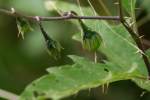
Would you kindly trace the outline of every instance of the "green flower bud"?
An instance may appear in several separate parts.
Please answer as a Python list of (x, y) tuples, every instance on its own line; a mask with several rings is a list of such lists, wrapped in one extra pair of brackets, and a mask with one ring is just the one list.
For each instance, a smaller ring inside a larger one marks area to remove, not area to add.
[(47, 50), (50, 56), (54, 57), (56, 60), (59, 56), (60, 58), (60, 53), (63, 48), (62, 47), (59, 42), (58, 42), (54, 40), (49, 36), (48, 35), (45, 31), (40, 22), (39, 23), (40, 28), (45, 40), (47, 48)]
[(102, 38), (101, 37), (97, 32), (92, 30), (88, 27), (80, 20), (79, 21), (82, 28), (83, 34), (82, 41), (83, 39), (82, 43), (83, 41), (82, 45), (83, 43), (83, 48), (88, 50), (91, 51), (96, 51), (100, 46), (102, 42)]
[(102, 38), (101, 37), (97, 32), (91, 31), (87, 31), (87, 32), (83, 34), (83, 48), (88, 50), (91, 51), (96, 51), (100, 46), (102, 42)]
[(54, 57), (56, 59), (60, 57), (60, 53), (63, 48), (62, 47), (59, 42), (55, 41), (56, 40), (48, 39), (50, 40), (46, 40), (47, 50), (49, 54), (50, 55)]

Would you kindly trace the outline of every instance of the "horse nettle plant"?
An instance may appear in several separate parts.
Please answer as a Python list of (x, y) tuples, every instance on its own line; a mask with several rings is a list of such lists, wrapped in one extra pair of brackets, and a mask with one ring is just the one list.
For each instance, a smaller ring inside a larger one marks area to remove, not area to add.
[[(32, 100), (47, 99), (58, 100), (69, 96), (77, 93), (81, 90), (93, 88), (102, 85), (121, 80), (131, 80), (139, 86), (144, 89), (150, 91), (149, 85), (150, 81), (147, 77), (147, 71), (150, 77), (150, 65), (148, 57), (145, 54), (141, 40), (137, 36), (135, 31), (130, 27), (124, 18), (123, 13), (123, 8), (121, 0), (117, 0), (119, 1), (119, 16), (80, 16), (74, 11), (66, 12), (60, 16), (51, 17), (33, 16), (27, 16), (17, 13), (13, 8), (13, 11), (3, 10), (5, 9), (0, 9), (0, 12), (7, 14), (16, 18), (18, 28), (20, 33), (24, 36), (24, 34), (29, 28), (28, 20), (37, 22), (40, 27), (41, 32), (44, 38), (49, 54), (56, 59), (60, 57), (60, 53), (63, 48), (62, 47), (59, 42), (51, 38), (44, 29), (42, 25), (42, 21), (63, 20), (76, 19), (79, 23), (82, 31), (81, 36), (83, 48), (96, 53), (104, 40), (106, 43), (107, 47), (102, 47), (104, 51), (100, 50), (109, 60), (102, 62), (104, 63), (99, 63), (91, 61), (82, 57), (72, 55), (68, 56), (73, 60), (74, 64), (70, 65), (65, 65), (57, 67), (49, 68), (47, 70), (49, 74), (45, 75), (29, 84), (29, 85), (20, 96), (20, 100)], [(108, 23), (103, 21), (96, 24), (102, 25), (102, 28), (104, 28), (101, 33), (98, 33), (97, 30), (94, 30), (83, 22), (82, 19), (90, 19), (108, 20), (119, 21), (121, 27), (116, 26), (117, 30), (111, 27)], [(7, 99), (13, 98), (18, 99), (19, 97), (13, 94), (4, 92), (4, 91), (0, 91), (0, 96)], [(132, 38), (136, 44), (132, 43), (126, 36), (130, 34)], [(137, 48), (141, 50), (142, 53), (132, 53), (138, 49)], [(70, 6), (70, 3), (69, 3), (62, 7)], [(56, 0), (56, 2), (62, 3), (61, 0)], [(9, 94), (11, 97), (8, 98), (6, 94)], [(147, 70), (144, 69), (146, 64)], [(124, 32), (123, 36), (120, 32)], [(119, 28), (123, 28), (120, 31)], [(128, 52), (124, 51), (128, 49)], [(141, 54), (143, 58), (141, 60)], [(73, 7), (75, 6), (77, 5), (73, 5)], [(56, 5), (59, 6), (61, 5)], [(131, 8), (133, 7), (128, 7)]]

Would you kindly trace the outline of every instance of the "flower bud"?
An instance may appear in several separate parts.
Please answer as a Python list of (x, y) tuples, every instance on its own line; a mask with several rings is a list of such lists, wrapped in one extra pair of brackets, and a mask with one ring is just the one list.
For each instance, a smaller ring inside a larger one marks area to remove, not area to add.
[(96, 51), (100, 46), (102, 42), (102, 38), (101, 37), (97, 32), (92, 30), (88, 27), (80, 20), (79, 21), (79, 22), (82, 28), (83, 34), (82, 40), (83, 44), (82, 42), (83, 46), (83, 48), (88, 50), (91, 51)]
[(61, 48), (62, 49), (63, 49), (59, 42), (55, 41), (56, 40), (48, 39), (50, 40), (46, 40), (47, 50), (50, 56), (52, 56), (56, 59), (60, 57)]
[(47, 50), (50, 56), (54, 57), (56, 60), (59, 56), (60, 58), (60, 54), (62, 48), (63, 49), (61, 45), (59, 44), (60, 43), (54, 40), (49, 36), (48, 35), (44, 29), (40, 21), (39, 20), (39, 25), (43, 36), (45, 40), (47, 48)]
[(88, 50), (91, 51), (96, 51), (100, 46), (102, 42), (102, 38), (101, 37), (98, 33), (94, 31), (89, 30), (83, 33), (83, 48)]

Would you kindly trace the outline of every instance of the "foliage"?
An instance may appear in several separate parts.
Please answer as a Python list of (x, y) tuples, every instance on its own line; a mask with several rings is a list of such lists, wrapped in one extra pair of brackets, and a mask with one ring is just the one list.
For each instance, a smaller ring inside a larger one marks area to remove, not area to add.
[[(147, 78), (147, 70), (141, 55), (141, 50), (136, 45), (129, 33), (119, 21), (82, 20), (82, 24), (76, 20), (48, 21), (42, 22), (42, 28), (48, 32), (41, 32), (35, 27), (36, 21), (31, 20), (34, 30), (32, 30), (29, 20), (20, 16), (21, 15), (30, 16), (30, 18), (33, 16), (56, 16), (63, 15), (63, 12), (67, 12), (71, 10), (75, 11), (79, 15), (83, 16), (114, 15), (118, 15), (118, 6), (116, 0), (42, 0), (30, 0), (30, 2), (17, 0), (0, 0), (0, 4), (1, 8), (8, 8), (13, 7), (18, 15), (14, 15), (15, 19), (2, 13), (0, 16), (0, 54), (0, 85), (2, 89), (10, 90), (15, 93), (23, 93), (19, 96), (21, 100), (56, 100), (65, 98), (74, 95), (76, 100), (80, 100), (80, 94), (82, 97), (83, 90), (96, 90), (96, 95), (94, 94), (94, 98), (101, 98), (101, 94), (97, 93), (97, 87), (107, 85), (108, 87), (110, 83), (114, 82), (115, 88), (112, 93), (112, 88), (110, 85), (110, 90), (105, 97), (107, 98), (112, 94), (111, 100), (115, 97), (120, 98), (128, 99), (133, 96), (139, 96), (138, 93), (144, 90), (150, 91), (150, 82)], [(139, 22), (135, 23), (135, 6), (136, 0), (122, 0), (123, 4), (124, 16), (131, 28), (136, 31), (136, 25), (141, 26), (149, 20), (149, 0), (137, 0), (137, 4), (140, 4), (140, 8), (136, 9), (136, 16)], [(116, 85), (121, 80), (130, 80), (137, 84), (140, 88), (137, 88), (135, 84), (133, 86), (127, 85), (130, 92), (122, 91), (124, 87)], [(20, 41), (16, 36), (16, 32), (24, 38), (26, 39)], [(27, 84), (37, 77), (41, 77), (28, 85), (23, 92), (22, 91)], [(46, 46), (51, 56), (47, 55), (43, 46)], [(145, 55), (150, 56), (150, 50), (148, 50)], [(93, 95), (90, 91), (90, 97), (86, 95), (85, 96), (90, 99)], [(129, 98), (125, 98), (121, 96), (128, 94)], [(45, 71), (47, 64), (50, 68)], [(144, 17), (138, 16), (141, 12)], [(118, 92), (116, 88), (120, 88), (122, 89)], [(114, 91), (118, 95), (114, 96)], [(61, 46), (56, 40), (60, 41)], [(142, 12), (147, 13), (145, 16)], [(93, 56), (97, 54), (99, 54), (93, 58)], [(130, 91), (133, 87), (134, 91)], [(91, 59), (96, 59), (95, 62)], [(141, 10), (142, 7), (145, 11)], [(60, 59), (54, 59), (52, 58), (59, 58)]]
[[(74, 62), (75, 63), (71, 65), (67, 65), (56, 67), (50, 68), (47, 70), (49, 73), (36, 80), (29, 85), (22, 94), (20, 98), (22, 100), (35, 100), (50, 99), (57, 100), (75, 94), (81, 90), (93, 88), (101, 85), (106, 84), (120, 80), (127, 80), (129, 79), (136, 83), (136, 84), (142, 88), (147, 90), (150, 91), (150, 86), (149, 88), (150, 81), (146, 79), (147, 75), (147, 71), (144, 63), (140, 53), (137, 51), (140, 51), (138, 47), (135, 44), (133, 40), (126, 29), (121, 24), (115, 25), (110, 25), (108, 22), (104, 21), (85, 21), (86, 25), (90, 27), (93, 30), (99, 33), (103, 41), (101, 47), (99, 48), (99, 52), (103, 53), (106, 57), (106, 59), (102, 59), (104, 63), (95, 63), (85, 58), (73, 55), (69, 56)], [(78, 13), (81, 12), (81, 14), (89, 15), (93, 14), (93, 9), (92, 11), (91, 6), (84, 7), (80, 7), (77, 5), (73, 3), (69, 3), (62, 0), (59, 0), (55, 1), (51, 1), (50, 5), (51, 4), (53, 4), (53, 7), (59, 11), (64, 11), (64, 12), (72, 10)], [(134, 16), (135, 2), (134, 0), (130, 0), (132, 2), (128, 0), (124, 0), (124, 6), (126, 10), (129, 14), (132, 19), (133, 20), (134, 20)], [(82, 40), (81, 36), (81, 32), (80, 34), (76, 34), (72, 37), (80, 42)], [(77, 24), (78, 27), (78, 25), (74, 20), (73, 23)], [(73, 2), (72, 0), (69, 2)], [(60, 9), (56, 8), (59, 7)]]

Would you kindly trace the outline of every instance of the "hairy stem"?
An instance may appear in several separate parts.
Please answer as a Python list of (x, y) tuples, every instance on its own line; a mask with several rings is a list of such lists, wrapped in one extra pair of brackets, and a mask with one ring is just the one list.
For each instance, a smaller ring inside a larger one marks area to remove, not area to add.
[(145, 52), (142, 41), (141, 42), (141, 38), (139, 38), (135, 31), (132, 29), (124, 19), (123, 16), (122, 2), (122, 0), (119, 0), (119, 12), (120, 20), (123, 25), (128, 31), (136, 43), (138, 47), (142, 52), (140, 52), (142, 56), (143, 59), (148, 71), (149, 78), (148, 79), (150, 78), (150, 63), (147, 56), (146, 57)]

